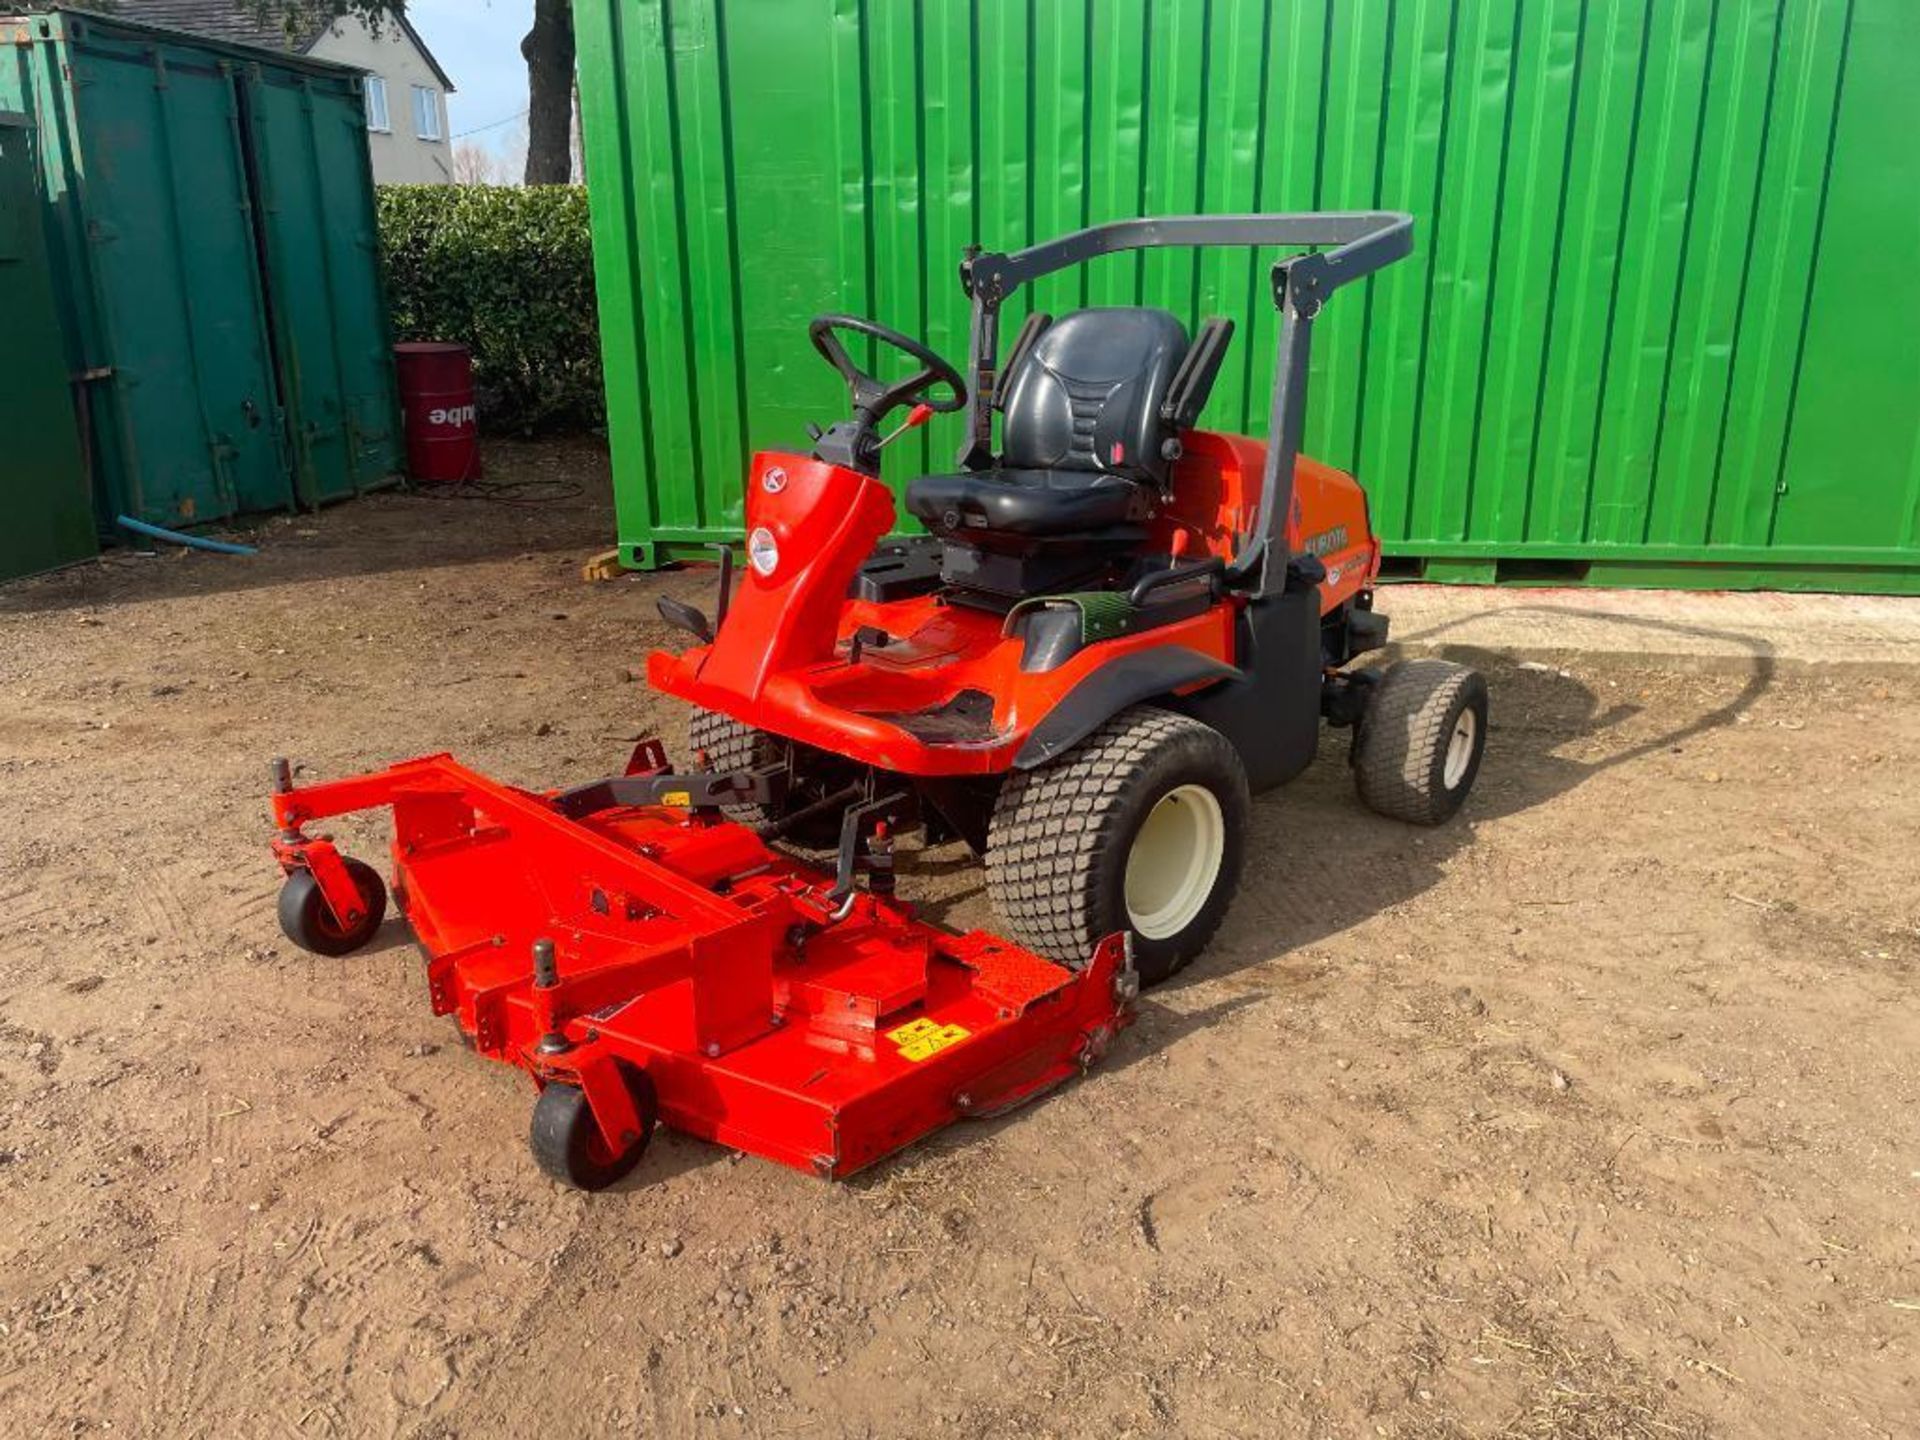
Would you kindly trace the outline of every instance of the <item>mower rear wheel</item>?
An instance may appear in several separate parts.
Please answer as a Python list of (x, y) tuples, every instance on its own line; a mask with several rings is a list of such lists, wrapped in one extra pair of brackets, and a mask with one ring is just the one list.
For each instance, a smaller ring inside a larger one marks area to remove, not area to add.
[(1243, 763), (1227, 738), (1196, 719), (1156, 708), (1136, 707), (1114, 717), (1066, 755), (1044, 767), (1012, 774), (1001, 791), (990, 826), (986, 859), (989, 896), (1015, 938), (1038, 953), (1068, 964), (1083, 964), (1101, 939), (1120, 930), (1132, 932), (1136, 968), (1144, 985), (1166, 980), (1202, 950), (1224, 917), (1240, 876), (1250, 801)]
[(657, 1099), (651, 1080), (640, 1070), (623, 1070), (641, 1123), (639, 1137), (626, 1137), (625, 1145), (616, 1145), (605, 1136), (579, 1086), (557, 1080), (546, 1085), (535, 1102), (530, 1129), (530, 1147), (536, 1163), (551, 1178), (583, 1191), (596, 1191), (612, 1185), (630, 1173), (641, 1159), (651, 1139), (657, 1116)]
[[(748, 770), (781, 759), (783, 741), (717, 712), (696, 710), (689, 722), (689, 744), (695, 751), (703, 752), (714, 771)], [(766, 824), (807, 806), (853, 777), (846, 763), (803, 747), (796, 747), (796, 785), (780, 809), (756, 803), (721, 806), (725, 818), (751, 827)], [(784, 841), (807, 850), (833, 849), (839, 840), (840, 815), (828, 812), (802, 822), (782, 835)], [(843, 778), (837, 771), (849, 770)]]
[(1369, 693), (1353, 742), (1352, 760), (1357, 787), (1363, 802), (1378, 814), (1429, 827), (1443, 823), (1457, 812), (1476, 779), (1485, 747), (1488, 725), (1488, 692), (1484, 677), (1469, 667), (1438, 659), (1413, 659), (1393, 664)]
[(384, 919), (387, 906), (387, 888), (377, 871), (362, 861), (344, 857), (345, 868), (359, 890), (363, 904), (363, 914), (353, 925), (342, 925), (326, 901), (314, 875), (305, 868), (294, 870), (286, 879), (278, 899), (278, 919), (284, 934), (295, 944), (312, 953), (333, 958), (346, 956), (370, 941)]
[[(770, 736), (721, 713), (696, 709), (689, 721), (688, 736), (690, 749), (705, 754), (708, 765), (717, 772), (748, 770), (767, 763), (776, 758), (775, 743)], [(721, 806), (725, 818), (745, 825), (759, 825), (773, 818), (769, 807), (756, 803)]]

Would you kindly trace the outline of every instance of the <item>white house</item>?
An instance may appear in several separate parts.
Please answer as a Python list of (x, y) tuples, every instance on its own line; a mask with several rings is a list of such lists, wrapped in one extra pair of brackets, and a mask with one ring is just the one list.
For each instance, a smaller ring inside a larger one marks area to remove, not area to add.
[(404, 18), (388, 18), (375, 33), (362, 19), (350, 18), (308, 25), (289, 33), (282, 20), (261, 20), (234, 0), (119, 0), (113, 12), (121, 17), (232, 42), (304, 54), (366, 70), (367, 129), (374, 176), (378, 183), (451, 183), (454, 177), (445, 98), (455, 88), (412, 24)]

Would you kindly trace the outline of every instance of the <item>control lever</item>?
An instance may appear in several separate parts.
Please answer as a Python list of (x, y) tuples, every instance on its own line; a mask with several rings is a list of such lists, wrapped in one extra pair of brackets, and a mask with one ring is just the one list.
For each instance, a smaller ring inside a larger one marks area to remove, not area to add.
[(875, 445), (876, 450), (883, 448), (910, 430), (925, 424), (936, 413), (930, 405), (922, 403), (913, 406), (904, 422), (895, 430), (878, 440)]
[(658, 596), (656, 600), (656, 609), (666, 623), (690, 635), (701, 644), (711, 645), (714, 640), (714, 632), (704, 613), (686, 602), (667, 596)]

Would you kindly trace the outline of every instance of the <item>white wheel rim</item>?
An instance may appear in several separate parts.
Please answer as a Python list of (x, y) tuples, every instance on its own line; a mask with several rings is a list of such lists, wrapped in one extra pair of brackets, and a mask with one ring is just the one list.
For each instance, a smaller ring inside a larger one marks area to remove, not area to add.
[(1204, 907), (1220, 872), (1225, 852), (1225, 820), (1218, 798), (1204, 786), (1188, 783), (1169, 792), (1152, 808), (1133, 841), (1126, 866), (1124, 889), (1129, 921), (1137, 934), (1151, 940), (1166, 939), (1184, 930)]
[(1454, 727), (1448, 743), (1443, 773), (1444, 788), (1451, 791), (1463, 780), (1476, 749), (1478, 734), (1478, 722), (1476, 712), (1470, 708), (1462, 711)]

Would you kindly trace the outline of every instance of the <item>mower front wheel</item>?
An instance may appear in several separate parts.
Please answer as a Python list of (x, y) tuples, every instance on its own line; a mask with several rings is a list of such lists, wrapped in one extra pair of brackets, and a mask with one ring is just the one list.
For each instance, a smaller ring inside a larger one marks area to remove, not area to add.
[(581, 1087), (561, 1080), (549, 1083), (542, 1089), (534, 1107), (530, 1129), (530, 1147), (536, 1163), (549, 1177), (574, 1188), (590, 1192), (610, 1187), (632, 1171), (646, 1151), (657, 1119), (657, 1098), (651, 1081), (641, 1070), (623, 1070), (640, 1123), (639, 1135), (623, 1137), (624, 1145), (610, 1141), (595, 1118)]
[(363, 913), (353, 925), (343, 925), (335, 916), (311, 871), (301, 868), (288, 875), (279, 896), (277, 911), (283, 933), (298, 946), (314, 954), (334, 958), (346, 956), (369, 942), (383, 921), (387, 906), (387, 888), (377, 871), (362, 861), (345, 857), (344, 866), (362, 896)]
[(1100, 940), (1120, 930), (1132, 933), (1135, 964), (1143, 985), (1166, 980), (1201, 951), (1221, 923), (1239, 880), (1250, 804), (1248, 782), (1238, 753), (1222, 734), (1194, 718), (1155, 708), (1137, 707), (1114, 717), (1063, 757), (1038, 769), (1015, 772), (1003, 787), (992, 818), (986, 859), (989, 896), (1016, 939), (1038, 953), (1068, 964), (1083, 963)]

